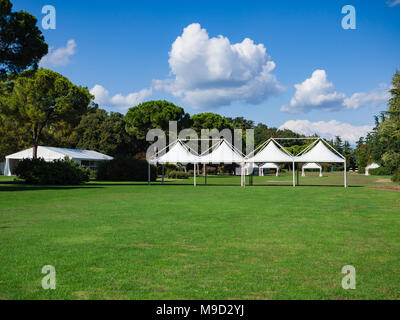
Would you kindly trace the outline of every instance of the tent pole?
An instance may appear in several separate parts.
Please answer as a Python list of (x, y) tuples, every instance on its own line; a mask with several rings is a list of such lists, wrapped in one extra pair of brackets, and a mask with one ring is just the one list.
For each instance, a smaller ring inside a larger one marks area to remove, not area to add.
[(150, 174), (150, 169), (151, 171), (150, 166), (150, 162), (148, 162), (148, 185), (152, 184), (151, 183)]
[(164, 174), (165, 170), (164, 172), (165, 168), (163, 163), (162, 168), (162, 184), (164, 184)]
[(194, 164), (194, 185), (196, 188), (196, 164)]
[(296, 169), (297, 181), (297, 185), (299, 185), (299, 171), (297, 167)]
[(293, 187), (295, 187), (295, 182), (296, 184), (295, 179), (295, 164), (293, 160), (292, 173), (293, 171)]
[(205, 184), (207, 184), (207, 171), (206, 164), (204, 165), (205, 173)]
[(347, 185), (347, 174), (346, 165), (346, 161), (345, 159), (344, 166), (344, 186), (346, 189)]

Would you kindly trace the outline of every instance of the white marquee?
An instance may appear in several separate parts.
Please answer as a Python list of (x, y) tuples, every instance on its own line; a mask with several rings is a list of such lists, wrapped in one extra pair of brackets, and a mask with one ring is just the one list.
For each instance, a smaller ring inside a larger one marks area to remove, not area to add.
[(238, 150), (224, 139), (223, 139), (213, 148), (212, 152), (207, 154), (208, 150), (200, 156), (199, 161), (201, 163), (211, 163), (216, 164), (223, 163), (228, 164), (237, 163), (241, 164), (244, 160), (244, 158)]
[(322, 166), (320, 164), (316, 163), (307, 163), (302, 166), (302, 176), (305, 177), (305, 169), (312, 169), (310, 170), (315, 169), (320, 171), (320, 172), (319, 176), (322, 177)]
[[(38, 146), (37, 153), (37, 157), (49, 162), (67, 157), (76, 161), (77, 161), (80, 165), (82, 161), (97, 161), (112, 160), (113, 157), (100, 153), (96, 151), (88, 150), (71, 149), (42, 146)], [(4, 175), (8, 176), (12, 176), (12, 171), (16, 165), (16, 163), (20, 160), (29, 158), (33, 158), (33, 148), (31, 148), (6, 156), (6, 160), (4, 172)]]

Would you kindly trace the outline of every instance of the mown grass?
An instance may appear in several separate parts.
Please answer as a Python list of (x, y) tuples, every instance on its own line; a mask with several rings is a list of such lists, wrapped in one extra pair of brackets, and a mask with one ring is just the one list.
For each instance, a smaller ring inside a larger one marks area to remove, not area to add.
[[(240, 177), (208, 177), (208, 186), (198, 177), (198, 188), (191, 187), (192, 179), (148, 186), (144, 183), (114, 183), (92, 182), (86, 185), (73, 187), (28, 186), (10, 183), (10, 178), (0, 178), (0, 299), (400, 299), (400, 192), (374, 189), (369, 187), (394, 185), (380, 177), (349, 175), (349, 189), (342, 188), (342, 174), (328, 174), (322, 179), (315, 175), (300, 179), (301, 185), (295, 188), (278, 184), (285, 180), (290, 183), (290, 175), (279, 177), (256, 177), (253, 187), (239, 188)], [(41, 268), (49, 264), (55, 266), (57, 274), (57, 290), (43, 290), (41, 286)], [(344, 290), (341, 286), (342, 277), (341, 270), (344, 265), (353, 265), (356, 269), (357, 286), (355, 290)]]

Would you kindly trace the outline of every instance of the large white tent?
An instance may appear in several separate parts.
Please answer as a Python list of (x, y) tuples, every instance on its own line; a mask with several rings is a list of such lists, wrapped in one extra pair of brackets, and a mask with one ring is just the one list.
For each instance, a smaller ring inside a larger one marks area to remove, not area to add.
[[(208, 150), (203, 153), (200, 157), (200, 163), (206, 164), (210, 163), (215, 164), (225, 163), (223, 164), (241, 164), (241, 185), (244, 186), (245, 182), (245, 172), (246, 168), (244, 166), (244, 157), (239, 150), (236, 149), (233, 145), (229, 143), (224, 139), (222, 139)], [(210, 149), (212, 151), (209, 153)]]
[(196, 165), (199, 161), (199, 156), (190, 151), (190, 150), (182, 141), (178, 139), (166, 148), (159, 152), (162, 152), (169, 148), (169, 151), (157, 158), (153, 159), (149, 161), (148, 176), (148, 184), (150, 184), (150, 164), (156, 164), (158, 163), (163, 165), (163, 184), (164, 182), (164, 164), (171, 163), (175, 164), (179, 163), (183, 164), (194, 163), (194, 186), (196, 186)]
[(320, 164), (316, 163), (307, 163), (302, 166), (302, 176), (305, 177), (305, 170), (308, 169), (312, 170), (315, 169), (320, 171), (320, 172), (319, 176), (322, 177), (322, 166)]
[(174, 164), (179, 163), (185, 164), (192, 163), (199, 163), (199, 157), (193, 153), (189, 151), (189, 149), (179, 140), (178, 140), (171, 144), (168, 152), (157, 158), (150, 160), (150, 163), (157, 163), (161, 164), (174, 163)]
[[(78, 162), (81, 165), (93, 167), (93, 162), (102, 161), (112, 160), (114, 158), (112, 157), (95, 151), (89, 150), (69, 149), (43, 146), (38, 146), (37, 155), (38, 158), (43, 158), (44, 160), (49, 162), (67, 157)], [(33, 158), (33, 148), (25, 150), (6, 156), (6, 161), (4, 171), (4, 175), (11, 176), (18, 162), (23, 159), (29, 158)]]
[(376, 163), (372, 163), (368, 165), (367, 165), (365, 169), (365, 175), (368, 176), (369, 176), (369, 170), (371, 169), (375, 169), (380, 167), (380, 165)]
[(345, 163), (345, 158), (330, 146), (329, 147), (320, 139), (318, 139), (301, 153), (301, 154), (295, 157), (295, 162), (302, 163), (316, 162), (317, 163)]
[[(292, 163), (293, 173), (293, 186), (295, 186), (294, 160), (292, 155), (275, 140), (272, 138), (270, 138), (248, 156), (246, 162), (251, 163)], [(258, 149), (258, 151), (254, 156), (254, 154)]]
[(266, 163), (259, 167), (259, 174), (260, 176), (264, 176), (264, 169), (275, 169), (276, 171), (276, 176), (280, 176), (279, 175), (280, 168), (278, 164), (274, 163)]
[(347, 187), (346, 162), (346, 158), (337, 151), (324, 140), (321, 138), (319, 138), (311, 144), (298, 155), (294, 158), (296, 163), (307, 163), (311, 162), (322, 163), (344, 163), (344, 186)]
[(204, 164), (211, 163), (216, 164), (223, 163), (228, 164), (237, 163), (241, 164), (244, 160), (244, 158), (238, 150), (224, 139), (223, 139), (211, 148), (213, 149), (211, 153), (207, 153), (207, 151), (200, 156), (199, 161), (201, 163), (206, 163)]
[(269, 139), (259, 147), (259, 150), (254, 156), (252, 152), (246, 161), (248, 163), (293, 163), (293, 158), (291, 154), (277, 143), (274, 139)]

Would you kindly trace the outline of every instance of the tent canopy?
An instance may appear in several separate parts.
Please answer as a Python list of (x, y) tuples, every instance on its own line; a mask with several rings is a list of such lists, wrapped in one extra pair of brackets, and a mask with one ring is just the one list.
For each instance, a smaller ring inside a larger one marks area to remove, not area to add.
[(323, 167), (320, 164), (316, 163), (307, 163), (301, 167), (304, 169), (317, 169), (319, 170)]
[(380, 167), (380, 165), (376, 163), (370, 163), (372, 164), (367, 165), (365, 169), (365, 175), (369, 176), (367, 175), (369, 175), (369, 170), (371, 169), (375, 169)]
[(343, 163), (346, 161), (343, 157), (329, 149), (320, 139), (312, 148), (303, 154), (295, 157), (295, 162), (302, 163), (316, 162), (321, 163)]
[(199, 163), (225, 163), (229, 164), (234, 163), (243, 163), (244, 158), (237, 149), (224, 139), (219, 142), (219, 144), (211, 153), (203, 155), (199, 157)]
[(375, 169), (380, 167), (380, 165), (376, 163), (372, 163), (368, 165), (367, 165), (365, 169), (369, 169), (367, 170), (371, 169)]
[(158, 163), (162, 164), (171, 163), (180, 163), (184, 164), (191, 163), (198, 163), (199, 161), (199, 157), (191, 152), (190, 152), (188, 148), (184, 146), (182, 142), (178, 139), (177, 141), (173, 143), (172, 147), (170, 147), (168, 152), (158, 158), (148, 161), (151, 163)]
[(279, 170), (280, 166), (275, 163), (265, 163), (264, 165), (260, 166), (260, 168), (265, 169), (274, 169)]
[(265, 163), (276, 163), (289, 162), (293, 162), (293, 158), (292, 157), (287, 151), (285, 152), (280, 149), (277, 145), (276, 142), (271, 139), (270, 139), (264, 147), (262, 147), (260, 151), (252, 157), (246, 160), (246, 162)]
[[(37, 154), (38, 158), (42, 158), (46, 160), (46, 161), (50, 161), (58, 159), (62, 159), (68, 157), (75, 160), (86, 160), (90, 161), (103, 160), (111, 160), (114, 158), (112, 157), (95, 151), (89, 150), (70, 149), (42, 146), (38, 146)], [(33, 157), (33, 148), (32, 148), (6, 156), (6, 159), (20, 160)]]

